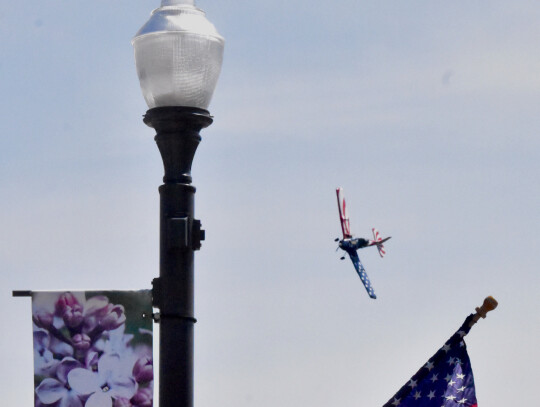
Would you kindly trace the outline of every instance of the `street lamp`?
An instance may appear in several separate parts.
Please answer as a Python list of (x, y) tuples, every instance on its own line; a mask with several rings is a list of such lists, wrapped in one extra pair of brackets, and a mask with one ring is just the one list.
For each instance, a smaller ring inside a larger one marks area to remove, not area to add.
[(157, 131), (155, 137), (164, 165), (164, 184), (160, 186), (160, 277), (153, 280), (153, 305), (160, 310), (160, 342), (159, 399), (160, 407), (193, 407), (193, 330), (195, 321), (194, 314), (194, 251), (200, 249), (204, 234), (200, 222), (194, 218), (194, 199), (195, 189), (191, 184), (191, 168), (196, 149), (201, 139), (199, 131), (212, 123), (212, 118), (207, 110), (221, 70), (224, 41), (202, 11), (195, 7), (194, 0), (162, 0), (159, 8), (153, 11), (149, 20), (138, 32), (132, 42), (134, 48), (137, 71), (143, 94), (149, 108), (144, 117), (144, 122)]

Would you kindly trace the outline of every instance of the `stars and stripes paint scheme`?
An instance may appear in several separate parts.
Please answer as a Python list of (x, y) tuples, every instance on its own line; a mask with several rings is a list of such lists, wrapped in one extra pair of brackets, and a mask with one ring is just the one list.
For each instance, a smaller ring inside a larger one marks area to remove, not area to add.
[(382, 259), (385, 256), (386, 252), (382, 243), (381, 243), (383, 239), (380, 236), (380, 234), (378, 230), (374, 228), (372, 228), (373, 236), (374, 236), (374, 240), (372, 245), (376, 245), (377, 248)]
[(362, 264), (357, 253), (353, 252), (349, 254), (355, 268), (361, 280), (365, 287), (368, 294), (371, 298), (376, 299), (376, 296), (374, 290)]
[(469, 332), (473, 315), (470, 315), (459, 330), (451, 337), (425, 365), (421, 367), (418, 371), (383, 407), (478, 407), (472, 368), (463, 337)]
[[(357, 253), (357, 250), (369, 246), (377, 246), (380, 256), (383, 257), (386, 253), (383, 245), (390, 237), (382, 239), (379, 233), (376, 229), (372, 229), (374, 240), (369, 240), (361, 238), (354, 238), (350, 230), (350, 223), (348, 215), (347, 208), (344, 196), (343, 189), (338, 187), (336, 191), (340, 221), (343, 235), (343, 240), (338, 238), (334, 241), (339, 241), (339, 247), (348, 254), (370, 298), (375, 299), (377, 298), (370, 281)], [(345, 256), (341, 257), (342, 261), (345, 257)]]
[(346, 203), (344, 197), (342, 188), (337, 188), (336, 190), (337, 196), (339, 213), (342, 231), (343, 235), (343, 239), (348, 239), (352, 237), (350, 230), (350, 223), (347, 210)]

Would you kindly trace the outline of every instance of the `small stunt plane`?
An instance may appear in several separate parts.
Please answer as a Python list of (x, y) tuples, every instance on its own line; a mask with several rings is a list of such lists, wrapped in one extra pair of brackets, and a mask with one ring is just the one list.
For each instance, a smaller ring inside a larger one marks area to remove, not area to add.
[[(365, 287), (368, 294), (372, 299), (376, 299), (376, 296), (372, 287), (370, 281), (357, 253), (357, 250), (369, 246), (376, 246), (382, 259), (386, 253), (383, 244), (392, 237), (381, 238), (378, 231), (374, 228), (372, 229), (374, 240), (369, 240), (361, 238), (353, 238), (353, 237), (350, 231), (350, 224), (343, 193), (343, 189), (338, 187), (336, 190), (338, 203), (339, 213), (343, 235), (343, 239), (336, 238), (335, 241), (340, 243), (338, 247), (345, 251), (349, 256), (361, 280)], [(342, 260), (346, 259), (344, 255), (341, 259)]]

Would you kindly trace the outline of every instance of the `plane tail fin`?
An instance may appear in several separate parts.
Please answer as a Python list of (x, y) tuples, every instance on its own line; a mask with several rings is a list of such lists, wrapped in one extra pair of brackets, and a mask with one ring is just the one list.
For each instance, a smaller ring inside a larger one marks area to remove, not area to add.
[(383, 242), (384, 242), (390, 238), (383, 239), (385, 240), (382, 239), (378, 230), (374, 228), (372, 228), (373, 235), (374, 239), (373, 244), (376, 245), (378, 250), (381, 257), (382, 258), (385, 256), (386, 252), (385, 247), (384, 249)]

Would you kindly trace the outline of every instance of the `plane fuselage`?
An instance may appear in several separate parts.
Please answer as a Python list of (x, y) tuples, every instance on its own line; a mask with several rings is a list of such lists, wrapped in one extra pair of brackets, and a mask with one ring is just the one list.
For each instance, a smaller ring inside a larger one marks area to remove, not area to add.
[(348, 252), (352, 251), (356, 251), (361, 248), (367, 247), (368, 246), (370, 242), (368, 240), (361, 238), (346, 238), (348, 239), (344, 239), (340, 240), (339, 245), (340, 248)]

